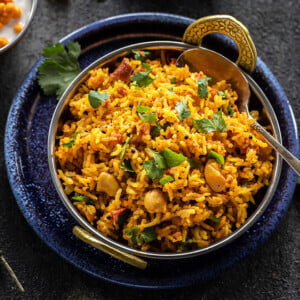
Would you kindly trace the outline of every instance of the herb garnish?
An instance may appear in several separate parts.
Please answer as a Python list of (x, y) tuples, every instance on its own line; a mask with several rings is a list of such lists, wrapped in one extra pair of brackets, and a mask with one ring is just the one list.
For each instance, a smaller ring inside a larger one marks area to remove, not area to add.
[(231, 118), (232, 117), (234, 113), (234, 111), (232, 107), (233, 106), (229, 104), (227, 108), (228, 114)]
[(70, 141), (67, 143), (62, 144), (62, 147), (68, 148), (68, 149), (72, 148), (75, 144), (75, 139), (77, 135), (78, 134), (82, 132), (77, 132), (76, 130), (76, 132), (72, 134)]
[(214, 151), (209, 151), (207, 155), (208, 158), (212, 158), (216, 160), (216, 162), (222, 165), (224, 165), (224, 157), (216, 152)]
[(156, 114), (157, 113), (149, 113), (145, 114), (147, 113), (141, 114), (143, 113), (138, 113), (139, 117), (146, 123), (152, 124), (152, 125), (156, 124), (157, 119)]
[(206, 78), (202, 78), (198, 80), (197, 79), (198, 89), (198, 96), (201, 98), (206, 98), (208, 96), (208, 92), (207, 85), (208, 81), (212, 79), (208, 77), (204, 77)]
[(203, 133), (207, 133), (211, 132), (216, 131), (219, 133), (223, 132), (227, 130), (226, 124), (222, 114), (222, 110), (220, 110), (220, 111), (214, 114), (213, 113), (213, 118), (212, 120), (205, 118), (204, 118), (200, 120), (193, 120), (192, 123), (194, 127), (198, 132)]
[(173, 77), (170, 81), (171, 84), (176, 84), (177, 82), (177, 78), (175, 77)]
[(181, 101), (183, 102), (178, 102), (175, 107), (175, 109), (178, 113), (180, 120), (182, 120), (188, 118), (190, 116), (191, 112), (187, 107), (187, 101), (185, 100)]
[(142, 105), (139, 104), (137, 107), (137, 112), (140, 113), (144, 113), (149, 111), (150, 109), (151, 111), (151, 107)]
[(174, 178), (172, 176), (168, 175), (165, 176), (159, 180), (159, 184), (164, 185), (167, 183), (175, 181), (174, 180)]
[(154, 160), (152, 160), (144, 161), (143, 165), (146, 172), (148, 176), (152, 179), (157, 179), (161, 178), (163, 174), (163, 170), (167, 168), (171, 168), (176, 166), (180, 164), (186, 160), (185, 156), (181, 154), (178, 154), (167, 148), (165, 150), (158, 152), (152, 151), (154, 150), (149, 149), (154, 158)]
[(220, 223), (221, 219), (222, 218), (216, 218), (212, 216), (211, 216), (207, 219), (211, 219), (210, 220), (216, 223)]
[(163, 125), (160, 125), (158, 122), (155, 127), (154, 125), (151, 129), (151, 133), (152, 137), (158, 137), (160, 134), (160, 130), (166, 130), (168, 126), (169, 128), (169, 126), (173, 124), (169, 122), (167, 122)]
[(218, 93), (221, 97), (222, 96), (223, 99), (227, 97), (225, 92), (223, 91), (218, 91)]
[(123, 160), (125, 153), (129, 145), (130, 139), (131, 141), (131, 136), (129, 136), (126, 140), (123, 146), (122, 145), (122, 149), (120, 155), (120, 159)]
[(140, 51), (132, 50), (132, 52), (134, 55), (134, 59), (137, 60), (142, 61), (142, 62), (146, 60), (148, 57), (149, 59), (149, 57), (151, 53), (150, 51)]
[(127, 234), (131, 243), (135, 245), (141, 245), (147, 243), (149, 243), (153, 241), (157, 238), (157, 234), (155, 230), (154, 226), (145, 228), (140, 234), (138, 234), (139, 230), (139, 227), (136, 226), (134, 227), (123, 230), (124, 234)]
[(140, 87), (144, 86), (144, 87), (149, 85), (150, 84), (155, 80), (148, 75), (151, 72), (139, 72), (141, 73), (137, 73), (131, 76), (131, 80), (132, 82), (136, 82), (136, 84)]
[(147, 63), (142, 63), (143, 68), (147, 70), (148, 71), (152, 71), (151, 66)]
[(48, 47), (44, 49), (42, 55), (46, 58), (44, 62), (38, 67), (38, 82), (45, 95), (56, 95), (58, 99), (63, 93), (71, 82), (76, 76), (80, 71), (80, 67), (78, 62), (78, 58), (80, 54), (81, 50), (79, 43), (70, 41), (66, 45), (66, 49), (63, 44), (59, 43), (53, 44)]
[(131, 164), (131, 160), (129, 159), (124, 159), (120, 166), (123, 169), (128, 172), (135, 173), (135, 172), (132, 167)]
[(90, 91), (88, 95), (88, 99), (90, 104), (93, 108), (97, 108), (109, 98), (111, 96), (107, 93), (100, 93), (96, 91)]
[(89, 197), (76, 192), (75, 191), (74, 197), (73, 195), (72, 200), (80, 202), (85, 202), (87, 204), (94, 204), (92, 200), (92, 199), (89, 198)]

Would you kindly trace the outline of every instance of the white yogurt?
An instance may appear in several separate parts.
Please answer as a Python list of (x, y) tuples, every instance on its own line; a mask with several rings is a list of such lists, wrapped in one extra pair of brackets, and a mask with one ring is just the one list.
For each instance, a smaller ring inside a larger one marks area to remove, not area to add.
[(31, 0), (14, 0), (14, 4), (20, 7), (22, 11), (22, 16), (18, 19), (11, 19), (11, 20), (8, 24), (4, 25), (2, 29), (0, 29), (0, 36), (6, 37), (9, 41), (10, 44), (22, 31), (19, 33), (15, 33), (14, 29), (12, 28), (18, 23), (22, 24), (23, 28), (23, 31), (28, 21), (28, 17), (29, 17), (32, 6), (33, 1)]

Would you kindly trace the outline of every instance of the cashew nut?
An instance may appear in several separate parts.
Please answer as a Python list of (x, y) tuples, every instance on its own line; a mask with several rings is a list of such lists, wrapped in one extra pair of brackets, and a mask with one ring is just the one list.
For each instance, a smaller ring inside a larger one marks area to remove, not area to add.
[(211, 159), (207, 161), (204, 171), (205, 178), (207, 183), (214, 192), (220, 192), (224, 190), (226, 181), (224, 177), (219, 170), (219, 166), (217, 162), (214, 160)]
[(118, 182), (113, 175), (110, 174), (105, 172), (102, 172), (99, 176), (97, 184), (97, 191), (99, 191), (104, 192), (110, 196), (115, 196), (116, 193), (119, 188), (120, 187)]

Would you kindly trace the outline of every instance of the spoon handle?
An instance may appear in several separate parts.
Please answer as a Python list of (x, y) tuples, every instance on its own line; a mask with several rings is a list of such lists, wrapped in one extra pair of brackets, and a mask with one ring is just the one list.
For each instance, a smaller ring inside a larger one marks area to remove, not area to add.
[(267, 141), (281, 156), (296, 172), (300, 177), (300, 160), (298, 159), (290, 152), (283, 146), (268, 132), (267, 132), (259, 123), (255, 122), (251, 125), (255, 130), (262, 134), (263, 136)]

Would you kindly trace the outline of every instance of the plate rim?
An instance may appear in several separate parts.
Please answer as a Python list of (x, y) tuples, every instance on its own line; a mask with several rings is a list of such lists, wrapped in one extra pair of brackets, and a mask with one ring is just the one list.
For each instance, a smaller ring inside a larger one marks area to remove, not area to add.
[[(24, 186), (20, 186), (16, 189), (15, 181), (12, 172), (9, 168), (11, 166), (10, 157), (11, 148), (14, 141), (11, 137), (9, 133), (12, 132), (15, 125), (9, 124), (9, 120), (14, 119), (19, 112), (14, 109), (19, 106), (20, 106), (22, 101), (17, 96), (36, 79), (37, 67), (43, 60), (41, 57), (33, 66), (25, 77), (12, 102), (7, 119), (4, 138), (5, 146), (5, 163), (10, 186), (20, 210), (30, 226), (37, 234), (42, 241), (48, 245), (51, 249), (65, 260), (75, 266), (82, 271), (84, 271), (94, 277), (110, 282), (124, 286), (146, 289), (167, 289), (188, 286), (188, 284), (163, 286), (152, 286), (140, 284), (135, 284), (124, 282), (120, 282), (111, 278), (107, 278), (102, 276), (98, 276), (89, 270), (83, 268), (74, 262), (69, 260), (64, 254), (59, 253), (55, 246), (42, 236), (42, 232), (29, 219), (26, 212), (26, 207), (23, 206), (22, 199), (25, 192)], [(65, 36), (60, 42), (65, 43), (70, 40), (73, 40), (77, 38), (82, 34), (83, 35), (96, 26), (103, 26), (115, 22), (121, 22), (127, 19), (131, 21), (136, 18), (145, 21), (148, 19), (152, 19), (156, 21), (158, 18), (165, 17), (173, 21), (180, 21), (188, 25), (193, 19), (174, 14), (154, 13), (148, 12), (150, 13), (135, 13), (119, 15), (107, 18), (93, 22), (82, 27)], [(271, 73), (271, 79), (277, 83), (278, 92), (284, 93), (279, 83), (273, 74)], [(296, 135), (296, 139), (293, 151), (297, 155), (299, 150), (298, 143), (298, 135)], [(290, 110), (290, 115), (295, 122), (295, 118), (287, 97), (285, 97)], [(259, 65), (269, 71), (268, 67), (258, 58), (258, 65)], [(292, 179), (296, 182), (296, 175), (293, 179), (292, 169), (288, 168), (287, 172)], [(290, 189), (288, 197), (291, 202), (291, 195), (293, 191)], [(297, 132), (297, 127), (292, 128), (296, 134)], [(227, 264), (226, 268), (234, 262)], [(277, 227), (278, 223), (277, 222), (273, 230)], [(284, 212), (282, 216), (286, 213)]]

